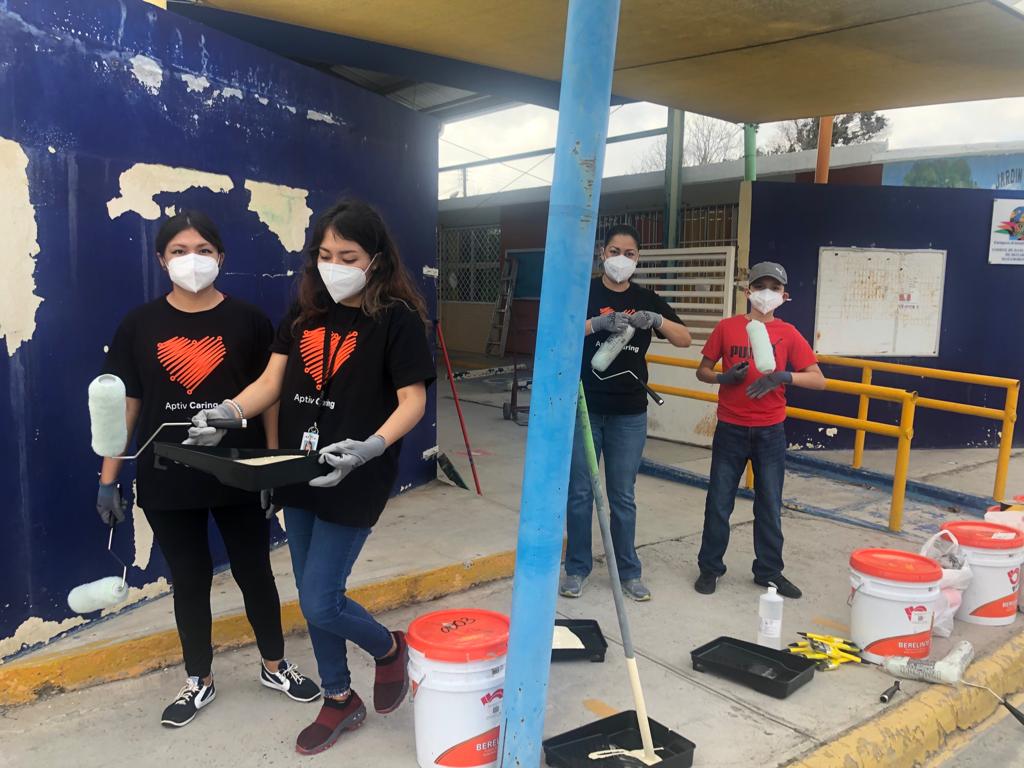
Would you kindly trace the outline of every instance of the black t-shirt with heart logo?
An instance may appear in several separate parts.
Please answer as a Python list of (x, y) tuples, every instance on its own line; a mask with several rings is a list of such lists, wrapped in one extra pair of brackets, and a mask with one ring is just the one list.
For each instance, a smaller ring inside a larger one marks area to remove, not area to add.
[[(303, 435), (315, 424), (319, 432), (319, 448), (347, 439), (363, 441), (373, 435), (398, 407), (396, 390), (423, 381), (428, 387), (436, 377), (425, 325), (416, 311), (401, 303), (394, 303), (373, 319), (360, 309), (334, 304), (326, 315), (298, 326), (299, 309), (294, 306), (279, 326), (271, 351), (288, 357), (280, 402), (280, 443), (282, 448), (302, 448)], [(381, 515), (397, 476), (401, 440), (380, 456), (357, 468), (333, 488), (314, 488), (303, 484), (276, 489), (274, 497), (277, 503), (309, 510), (326, 521), (354, 527), (373, 527)]]
[[(274, 329), (269, 319), (256, 306), (228, 297), (212, 309), (193, 313), (177, 310), (163, 297), (130, 311), (117, 329), (103, 370), (124, 380), (127, 396), (142, 400), (135, 436), (140, 445), (165, 422), (188, 422), (195, 413), (236, 395), (261, 375), (269, 358)], [(214, 476), (156, 458), (151, 445), (136, 461), (138, 503), (143, 509), (172, 510), (259, 503), (256, 495), (221, 484)], [(249, 420), (246, 430), (229, 430), (221, 444), (226, 447), (263, 448), (267, 444), (261, 418)], [(159, 432), (156, 442), (182, 442), (187, 436), (187, 427), (169, 427)]]

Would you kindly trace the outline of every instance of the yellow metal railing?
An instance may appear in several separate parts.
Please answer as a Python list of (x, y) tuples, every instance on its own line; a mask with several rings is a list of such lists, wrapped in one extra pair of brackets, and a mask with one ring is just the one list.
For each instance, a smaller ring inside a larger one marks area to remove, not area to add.
[[(1014, 428), (1016, 420), (1020, 380), (1014, 379), (885, 362), (837, 356), (819, 356), (819, 362), (824, 364), (858, 368), (862, 370), (862, 385), (871, 385), (872, 371), (877, 371), (932, 379), (958, 382), (1005, 389), (1006, 393), (1003, 410), (944, 400), (919, 397), (916, 403), (918, 407), (978, 417), (1001, 422), (1002, 426), (993, 494), (995, 501), (1004, 501), (1009, 461), (1012, 449)], [(855, 438), (853, 468), (860, 468), (863, 456), (865, 437), (865, 430), (858, 429)], [(862, 393), (858, 409), (858, 419), (867, 419), (870, 397)]]
[[(860, 409), (857, 418), (789, 406), (785, 409), (788, 417), (895, 438), (898, 442), (896, 463), (893, 476), (893, 486), (890, 510), (889, 529), (897, 533), (901, 529), (915, 412), (915, 407), (920, 401), (915, 392), (900, 389), (826, 378), (826, 390), (859, 396), (863, 399), (877, 399), (900, 403), (901, 409), (899, 424), (895, 425), (867, 420), (866, 408)], [(714, 392), (651, 383), (651, 388), (660, 393), (708, 402), (718, 403), (718, 395)], [(699, 361), (683, 359), (649, 353), (646, 360), (650, 363), (695, 370), (699, 367)], [(747, 473), (747, 488), (751, 487), (749, 463)]]

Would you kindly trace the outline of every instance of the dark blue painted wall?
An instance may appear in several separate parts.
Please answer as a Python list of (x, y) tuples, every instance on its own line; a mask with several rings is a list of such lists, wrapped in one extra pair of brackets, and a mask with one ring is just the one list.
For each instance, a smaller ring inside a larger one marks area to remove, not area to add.
[[(793, 300), (779, 311), (779, 316), (795, 324), (808, 339), (813, 338), (820, 246), (946, 249), (947, 255), (939, 357), (935, 358), (883, 358), (888, 361), (1015, 378), (1024, 378), (1024, 335), (1021, 331), (1021, 292), (1024, 287), (1024, 267), (987, 263), (993, 197), (1024, 197), (1022, 192), (894, 187), (852, 187), (759, 182), (753, 183), (750, 263), (765, 260), (779, 261), (787, 268)], [(997, 422), (921, 409), (917, 414), (914, 444), (921, 447), (997, 446), (1000, 426)], [(918, 390), (921, 395), (1003, 409), (1003, 390), (877, 373), (872, 383)], [(857, 397), (789, 389), (789, 401), (794, 405), (856, 416)], [(812, 423), (791, 420), (787, 427), (790, 443), (838, 448), (852, 446), (853, 432), (842, 430), (832, 439)], [(895, 423), (898, 419), (897, 407), (873, 401), (870, 418)], [(859, 379), (859, 370), (830, 366), (824, 369), (827, 377)], [(894, 441), (868, 435), (867, 447), (893, 447)], [(1015, 445), (1024, 444), (1024, 430), (1015, 430)]]
[[(132, 307), (162, 294), (167, 286), (152, 254), (156, 225), (131, 211), (112, 220), (105, 205), (119, 194), (119, 175), (135, 163), (155, 163), (229, 175), (235, 187), (226, 195), (198, 189), (156, 195), (158, 204), (205, 209), (218, 223), (226, 241), (227, 259), (221, 289), (261, 305), (275, 321), (285, 312), (299, 259), (250, 210), (246, 179), (306, 189), (314, 216), (343, 193), (357, 194), (379, 207), (392, 227), (402, 253), (435, 311), (433, 282), (422, 277), (422, 266), (435, 263), (437, 124), (374, 95), (137, 0), (0, 0), (0, 137), (18, 142), (29, 157), (28, 175), (40, 250), (35, 262), (36, 294), (42, 297), (33, 337), (11, 355), (0, 338), (0, 483), (5, 501), (0, 506), (0, 642), (31, 616), (58, 621), (70, 615), (64, 599), (72, 585), (114, 572), (94, 507), (98, 460), (90, 451), (85, 387), (101, 366), (104, 350), (120, 318)], [(434, 463), (421, 461), (422, 452), (436, 443), (433, 402), (425, 419), (407, 440), (399, 483), (404, 488), (435, 478)], [(132, 73), (130, 59), (139, 53), (156, 60), (164, 71), (158, 94), (152, 94)], [(148, 569), (130, 571), (129, 582), (137, 587), (167, 573), (156, 552)], [(190, 92), (181, 75), (205, 76), (212, 84), (202, 92)], [(333, 117), (337, 125), (308, 119), (308, 109)], [(120, 538), (124, 556), (132, 557), (130, 535)], [(221, 94), (224, 88), (239, 89), (241, 98)]]

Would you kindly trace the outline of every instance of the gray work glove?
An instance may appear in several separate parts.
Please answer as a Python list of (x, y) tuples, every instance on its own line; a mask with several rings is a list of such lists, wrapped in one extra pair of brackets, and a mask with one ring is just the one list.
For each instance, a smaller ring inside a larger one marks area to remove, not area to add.
[(273, 502), (273, 489), (265, 489), (260, 491), (260, 505), (265, 514), (266, 519), (269, 520), (275, 515), (278, 510), (277, 506)]
[(743, 361), (730, 367), (727, 371), (717, 374), (716, 378), (718, 383), (722, 385), (731, 385), (741, 383), (745, 378), (749, 369), (749, 361)]
[(647, 330), (652, 328), (657, 329), (662, 325), (663, 320), (663, 316), (657, 313), (649, 311), (638, 311), (633, 314), (628, 316), (628, 323), (633, 327), (642, 330)]
[(590, 319), (591, 327), (593, 332), (606, 331), (614, 334), (622, 331), (630, 325), (628, 317), (625, 313), (619, 312), (596, 316)]
[(790, 384), (792, 381), (792, 373), (787, 371), (774, 371), (756, 380), (747, 388), (746, 393), (751, 399), (759, 399), (780, 386), (784, 384)]
[(383, 437), (375, 434), (365, 441), (347, 440), (329, 445), (320, 450), (320, 464), (326, 463), (333, 467), (333, 471), (324, 476), (311, 480), (309, 485), (313, 487), (334, 487), (346, 476), (356, 468), (377, 457), (384, 453), (386, 445)]
[(98, 488), (97, 503), (97, 511), (101, 520), (109, 527), (125, 521), (125, 514), (128, 505), (126, 501), (122, 499), (118, 483), (105, 484), (101, 483)]
[(189, 436), (183, 444), (209, 447), (218, 446), (227, 431), (207, 426), (207, 419), (238, 419), (238, 412), (225, 402), (214, 408), (203, 410), (193, 416), (191, 420), (193, 425), (188, 431)]

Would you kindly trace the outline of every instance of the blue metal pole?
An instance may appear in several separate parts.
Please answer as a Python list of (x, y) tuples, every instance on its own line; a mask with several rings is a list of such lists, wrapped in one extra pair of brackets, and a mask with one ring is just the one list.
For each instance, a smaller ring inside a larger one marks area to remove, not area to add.
[(570, 0), (565, 43), (553, 183), (551, 189), (514, 582), (508, 664), (503, 701), (505, 710), (500, 765), (504, 768), (537, 768), (540, 763), (558, 575), (566, 509), (568, 479), (576, 414), (577, 392), (607, 130), (620, 0)]

